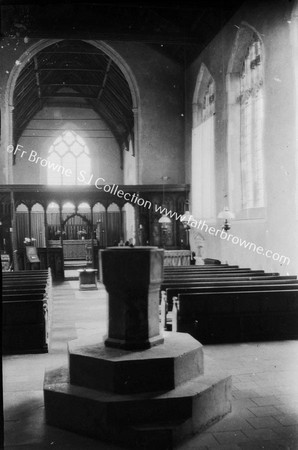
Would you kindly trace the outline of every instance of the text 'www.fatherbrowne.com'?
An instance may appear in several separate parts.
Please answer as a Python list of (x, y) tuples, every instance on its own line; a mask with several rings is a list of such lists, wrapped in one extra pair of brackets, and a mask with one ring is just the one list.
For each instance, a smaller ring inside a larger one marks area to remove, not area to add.
[(183, 222), (189, 226), (189, 227), (198, 229), (216, 237), (218, 236), (222, 239), (231, 242), (235, 245), (239, 245), (244, 248), (255, 252), (268, 258), (272, 258), (274, 261), (278, 261), (282, 264), (289, 265), (290, 263), (290, 258), (273, 251), (264, 249), (262, 246), (258, 246), (254, 243), (238, 237), (238, 236), (228, 233), (222, 229), (217, 229), (211, 226), (209, 227), (205, 220), (196, 220), (191, 214), (185, 222), (186, 215), (180, 214), (176, 213), (178, 212), (173, 212), (162, 206), (155, 205), (155, 212), (165, 215), (172, 219), (179, 220)]

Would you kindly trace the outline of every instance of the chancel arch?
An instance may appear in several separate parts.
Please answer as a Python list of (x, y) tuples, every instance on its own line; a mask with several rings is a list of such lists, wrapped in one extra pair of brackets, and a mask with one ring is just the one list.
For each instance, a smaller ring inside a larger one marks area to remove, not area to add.
[[(27, 52), (20, 56), (10, 73), (6, 88), (4, 113), (7, 132), (4, 136), (4, 146), (21, 144), (24, 150), (41, 148), (40, 141), (49, 148), (58, 136), (53, 130), (51, 139), (50, 134), (42, 134), (43, 127), (38, 125), (39, 135), (33, 130), (37, 122), (30, 122), (45, 120), (41, 113), (47, 113), (46, 107), (56, 105), (62, 114), (48, 118), (64, 132), (65, 127), (63, 113), (63, 108), (81, 107), (82, 115), (74, 118), (75, 122), (81, 119), (81, 124), (78, 128), (84, 128), (82, 138), (87, 137), (88, 143), (94, 141), (94, 149), (98, 148), (96, 140), (105, 138), (105, 144), (102, 148), (102, 156), (107, 157), (112, 153), (110, 147), (118, 147), (118, 157), (114, 155), (112, 160), (103, 165), (101, 174), (94, 172), (93, 183), (99, 175), (104, 175), (112, 182), (123, 183), (123, 164), (129, 164), (130, 168), (125, 171), (133, 171), (136, 183), (138, 179), (139, 105), (139, 92), (135, 78), (127, 62), (110, 46), (100, 41), (72, 40), (49, 40), (40, 41), (29, 47)], [(9, 181), (12, 183), (16, 177), (22, 181), (17, 167), (19, 156), (10, 154), (8, 165), (12, 174)], [(97, 116), (87, 117), (90, 125), (84, 126), (84, 115), (88, 109), (94, 111), (103, 124), (93, 129), (91, 125)], [(46, 177), (37, 173), (38, 165), (27, 164), (29, 170), (34, 170), (34, 180), (43, 184)], [(24, 89), (24, 83), (28, 78), (34, 88), (29, 90)], [(64, 179), (67, 184), (72, 184), (76, 180), (70, 176)], [(116, 164), (120, 168), (116, 177), (111, 169)], [(81, 72), (82, 67), (93, 67), (94, 71)], [(43, 151), (40, 157), (44, 160), (48, 155)], [(83, 183), (89, 179), (87, 169)], [(57, 155), (54, 151), (52, 157), (58, 162)], [(82, 79), (82, 73), (89, 78)], [(52, 178), (58, 175), (52, 172)], [(45, 65), (52, 69), (47, 71)], [(68, 70), (65, 75), (63, 69)], [(76, 131), (75, 127), (69, 131)], [(80, 53), (82, 57), (75, 56)], [(31, 108), (27, 108), (30, 102)], [(66, 159), (71, 157), (67, 154)]]

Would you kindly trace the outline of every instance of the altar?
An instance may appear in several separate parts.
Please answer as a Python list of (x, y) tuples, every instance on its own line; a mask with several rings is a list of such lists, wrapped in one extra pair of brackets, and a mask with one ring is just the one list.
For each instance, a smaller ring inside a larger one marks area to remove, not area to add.
[[(63, 240), (63, 250), (64, 260), (86, 260), (89, 255), (90, 259), (90, 250), (92, 247), (92, 243), (91, 239), (81, 239), (79, 240)], [(60, 247), (61, 245), (60, 240), (49, 240), (49, 247)], [(94, 239), (93, 244), (94, 248), (97, 244), (97, 243)]]
[(164, 266), (186, 266), (190, 265), (191, 251), (189, 250), (165, 250), (164, 253)]

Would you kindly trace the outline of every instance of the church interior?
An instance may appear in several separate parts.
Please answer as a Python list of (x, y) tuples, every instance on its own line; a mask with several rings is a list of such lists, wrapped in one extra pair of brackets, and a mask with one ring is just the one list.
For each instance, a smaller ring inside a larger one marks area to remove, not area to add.
[[(0, 5), (1, 23), (0, 46), (0, 247), (2, 270), (2, 447), (12, 450), (39, 449), (170, 449), (191, 450), (298, 449), (298, 252), (298, 87), (298, 1), (255, 1), (161, 2), (71, 2), (31, 3), (3, 0)], [(100, 357), (94, 361), (92, 336), (105, 343)], [(200, 378), (201, 393), (190, 394), (190, 384)], [(169, 358), (174, 361), (170, 371), (165, 362)], [(190, 397), (193, 403), (189, 414), (186, 404)], [(67, 373), (56, 367), (68, 366)]]

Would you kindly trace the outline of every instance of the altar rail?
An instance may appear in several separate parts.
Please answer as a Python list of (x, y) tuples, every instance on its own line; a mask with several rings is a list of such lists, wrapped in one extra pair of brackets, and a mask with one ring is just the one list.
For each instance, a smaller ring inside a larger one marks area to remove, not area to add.
[(191, 252), (190, 250), (165, 250), (164, 253), (164, 266), (190, 266)]

